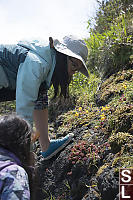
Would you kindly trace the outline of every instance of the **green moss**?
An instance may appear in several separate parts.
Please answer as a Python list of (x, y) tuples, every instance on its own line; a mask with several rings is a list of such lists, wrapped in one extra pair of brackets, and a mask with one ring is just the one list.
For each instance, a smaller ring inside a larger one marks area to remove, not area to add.
[(10, 101), (6, 102), (0, 102), (0, 114), (6, 114), (4, 113), (8, 114), (12, 112), (15, 112), (16, 104), (15, 106), (16, 102), (14, 101)]
[(103, 173), (103, 172), (109, 165), (107, 162), (106, 164), (101, 166), (97, 172), (96, 176), (98, 177), (99, 175)]
[(128, 105), (127, 102), (125, 102), (119, 103), (118, 101), (117, 105), (111, 105), (115, 108), (111, 109), (113, 110), (112, 114), (108, 117), (108, 123), (109, 127), (107, 127), (111, 130), (114, 130), (116, 132), (128, 132), (128, 131), (131, 127), (132, 126), (133, 114), (133, 105), (132, 105), (129, 103)]
[(111, 137), (110, 136), (109, 141), (111, 148), (112, 152), (115, 153), (119, 152), (121, 149), (122, 145), (126, 144), (127, 142), (128, 144), (132, 141), (130, 140), (133, 140), (133, 136), (128, 133), (120, 132), (116, 133), (118, 134), (113, 133)]
[(119, 95), (120, 97), (123, 93), (124, 94), (131, 97), (129, 98), (132, 98), (133, 84), (133, 70), (129, 69), (131, 70), (125, 70), (121, 71), (116, 74), (114, 74), (108, 78), (108, 79), (103, 82), (101, 86), (101, 89), (98, 93), (98, 94), (100, 97), (100, 101), (102, 101), (106, 104), (107, 103), (117, 96)]
[(124, 156), (117, 157), (113, 160), (112, 167), (116, 167), (116, 169), (120, 169), (115, 166), (120, 166), (122, 168), (129, 168), (133, 167), (133, 156), (128, 156), (130, 155), (126, 156), (122, 155)]

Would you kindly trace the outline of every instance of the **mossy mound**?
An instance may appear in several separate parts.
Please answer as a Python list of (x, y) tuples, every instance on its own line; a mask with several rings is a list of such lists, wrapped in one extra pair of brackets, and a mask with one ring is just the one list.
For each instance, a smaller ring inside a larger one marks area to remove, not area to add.
[[(133, 167), (133, 90), (133, 70), (124, 70), (114, 74), (102, 83), (94, 101), (82, 103), (81, 105), (72, 98), (68, 100), (64, 103), (63, 99), (50, 103), (49, 112), (50, 116), (49, 125), (49, 131), (51, 138), (59, 138), (70, 132), (74, 132), (74, 139), (65, 149), (49, 161), (44, 161), (40, 153), (40, 148), (38, 140), (35, 143), (35, 152), (37, 156), (38, 175), (40, 178), (40, 183), (37, 194), (37, 199), (42, 200), (47, 200), (51, 199), (56, 200), (84, 200), (88, 199), (101, 200), (113, 198), (117, 200), (118, 192), (118, 176), (119, 168), (124, 167), (128, 168)], [(9, 113), (15, 109), (14, 102), (1, 104), (1, 114)], [(56, 113), (54, 117), (52, 113)], [(82, 99), (87, 99), (82, 96)]]
[[(102, 83), (99, 91), (100, 97), (100, 101), (104, 102), (104, 106), (102, 105), (96, 104), (96, 101), (92, 102), (88, 102), (88, 107), (86, 103), (81, 106), (77, 104), (71, 109), (57, 116), (56, 121), (49, 124), (49, 128), (58, 134), (55, 137), (63, 136), (70, 132), (74, 133), (74, 139), (72, 143), (68, 145), (65, 149), (49, 162), (43, 162), (42, 157), (41, 166), (41, 172), (42, 168), (50, 170), (51, 177), (47, 178), (47, 174), (44, 169), (42, 181), (44, 185), (43, 190), (50, 192), (42, 195), (44, 199), (50, 199), (50, 194), (53, 199), (63, 200), (67, 199), (78, 200), (93, 199), (98, 200), (109, 199), (113, 196), (114, 200), (118, 195), (118, 173), (120, 167), (133, 167), (132, 159), (133, 151), (132, 145), (133, 141), (132, 129), (133, 131), (133, 101), (132, 97), (133, 91), (133, 70), (124, 70), (113, 75), (108, 79)], [(57, 105), (56, 110), (59, 109)], [(105, 181), (108, 184), (104, 184)]]

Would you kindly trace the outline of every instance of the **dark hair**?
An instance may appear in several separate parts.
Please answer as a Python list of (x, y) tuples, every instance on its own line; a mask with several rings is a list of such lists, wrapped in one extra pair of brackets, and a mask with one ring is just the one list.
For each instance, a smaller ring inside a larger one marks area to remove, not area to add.
[(61, 96), (63, 95), (65, 98), (69, 96), (68, 87), (69, 87), (70, 79), (69, 75), (68, 74), (67, 59), (67, 55), (64, 54), (57, 51), (56, 52), (56, 64), (53, 74), (51, 82), (52, 82), (54, 89), (54, 95), (53, 99), (56, 98), (57, 95), (59, 91), (59, 88), (61, 88), (60, 95)]
[(32, 170), (29, 162), (30, 160), (30, 149), (31, 135), (32, 131), (31, 127), (28, 123), (27, 121), (16, 115), (12, 114), (13, 115), (5, 115), (0, 117), (0, 146), (8, 150), (16, 155), (20, 160), (22, 164), (22, 166), (26, 171), (28, 175), (29, 179), (30, 189), (30, 191), (32, 191), (33, 177), (33, 167)]
[(29, 124), (23, 119), (18, 116), (14, 115), (7, 115), (0, 117), (0, 146), (1, 146), (12, 152), (20, 159), (22, 163), (27, 164), (28, 164), (29, 159), (28, 157), (30, 150), (31, 133), (31, 129)]

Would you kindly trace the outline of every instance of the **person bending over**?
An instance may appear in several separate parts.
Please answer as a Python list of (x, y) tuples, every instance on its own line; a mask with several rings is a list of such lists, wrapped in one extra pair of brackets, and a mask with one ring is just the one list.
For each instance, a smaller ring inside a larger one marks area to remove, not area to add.
[(72, 77), (75, 72), (79, 72), (83, 73), (88, 78), (88, 71), (85, 63), (87, 59), (88, 54), (88, 50), (84, 41), (74, 36), (70, 35), (65, 37), (60, 41), (56, 39), (54, 40), (50, 37), (48, 42), (40, 41), (37, 40), (29, 42), (30, 41), (21, 41), (16, 45), (0, 45), (0, 72), (1, 76), (0, 81), (0, 101), (12, 100), (16, 98), (16, 113), (28, 120), (31, 125), (35, 124), (36, 130), (40, 135), (39, 140), (41, 148), (41, 153), (45, 161), (51, 158), (67, 145), (73, 137), (73, 134), (69, 134), (62, 138), (54, 140), (50, 140), (48, 132), (48, 100), (47, 91), (53, 83), (54, 91), (54, 98), (56, 98), (60, 87), (60, 95), (63, 95), (65, 98), (68, 97), (68, 89), (70, 81)]

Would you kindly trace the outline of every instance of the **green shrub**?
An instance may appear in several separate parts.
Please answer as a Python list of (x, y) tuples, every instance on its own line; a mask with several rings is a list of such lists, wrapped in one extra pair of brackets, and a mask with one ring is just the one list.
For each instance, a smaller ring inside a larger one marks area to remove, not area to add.
[[(130, 9), (131, 5), (129, 1), (128, 8), (126, 6), (126, 11), (124, 11), (125, 7), (123, 4), (123, 1), (117, 0), (111, 0), (109, 1), (104, 3), (104, 0), (100, 7), (96, 17), (96, 19), (95, 17), (96, 23), (93, 29), (91, 28), (90, 32), (90, 36), (86, 41), (89, 51), (88, 61), (88, 65), (90, 70), (94, 70), (94, 66), (96, 71), (98, 71), (102, 78), (103, 77), (107, 77), (113, 73), (126, 66), (130, 65), (131, 61), (131, 56), (133, 53), (132, 43), (133, 39), (132, 34), (133, 30), (130, 28), (131, 26), (132, 21), (133, 17)], [(90, 21), (88, 21), (88, 24), (90, 24)]]

